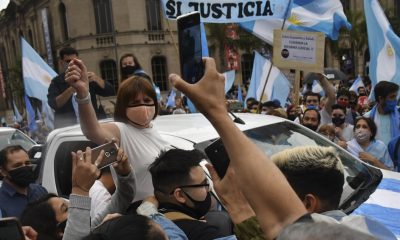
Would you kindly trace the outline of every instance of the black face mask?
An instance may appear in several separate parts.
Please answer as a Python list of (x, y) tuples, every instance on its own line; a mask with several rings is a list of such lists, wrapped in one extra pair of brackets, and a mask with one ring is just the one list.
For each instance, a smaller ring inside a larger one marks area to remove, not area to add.
[(359, 93), (359, 96), (366, 96), (366, 93)]
[(193, 199), (190, 195), (183, 191), (186, 196), (193, 202), (194, 206), (195, 207), (190, 207), (186, 205), (185, 207), (189, 209), (197, 216), (194, 216), (198, 219), (199, 219), (205, 215), (209, 210), (211, 206), (211, 194), (212, 193), (208, 192), (206, 198), (202, 201), (198, 201)]
[(135, 71), (139, 69), (137, 66), (131, 66), (127, 65), (129, 66), (122, 67), (121, 71), (123, 75), (131, 75), (135, 73)]
[(332, 122), (335, 126), (339, 127), (340, 126), (345, 122), (345, 118), (343, 117), (344, 118), (340, 117), (334, 117), (333, 119), (332, 117)]
[(23, 166), (25, 167), (20, 167), (7, 172), (10, 174), (10, 181), (17, 185), (19, 187), (25, 188), (29, 186), (29, 184), (33, 183), (35, 179), (34, 180), (34, 175), (33, 171), (32, 166)]
[(314, 126), (316, 125), (307, 124), (303, 124), (303, 126), (304, 126), (312, 130), (312, 131), (316, 131), (318, 129), (318, 125)]
[(294, 121), (297, 117), (297, 115), (288, 115), (288, 119), (292, 121)]

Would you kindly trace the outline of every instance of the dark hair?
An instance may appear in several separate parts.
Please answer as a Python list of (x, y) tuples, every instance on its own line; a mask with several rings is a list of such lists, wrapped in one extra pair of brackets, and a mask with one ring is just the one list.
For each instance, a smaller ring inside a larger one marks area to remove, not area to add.
[(308, 111), (315, 111), (317, 114), (318, 119), (318, 123), (322, 122), (321, 121), (321, 116), (318, 110), (316, 109), (309, 108), (305, 110), (303, 114), (303, 119), (304, 117)]
[(264, 107), (268, 107), (279, 108), (281, 107), (281, 104), (279, 100), (275, 99), (273, 100), (262, 103), (263, 108)]
[(115, 121), (120, 121), (125, 123), (129, 122), (126, 114), (126, 110), (128, 106), (130, 101), (134, 99), (140, 94), (144, 94), (148, 96), (153, 99), (155, 106), (155, 114), (153, 118), (154, 120), (158, 113), (159, 109), (159, 105), (157, 101), (157, 96), (155, 91), (151, 83), (145, 78), (138, 76), (133, 76), (122, 82), (119, 88), (117, 95), (117, 100), (116, 100), (114, 116)]
[(11, 145), (4, 148), (0, 151), (0, 167), (5, 167), (6, 164), (8, 159), (8, 155), (18, 151), (24, 151), (26, 154), (27, 152), (22, 146), (18, 145)]
[(332, 113), (333, 111), (333, 110), (338, 109), (342, 110), (344, 113), (345, 116), (346, 114), (346, 108), (343, 106), (338, 104), (334, 104), (333, 106), (332, 104)]
[(34, 202), (28, 204), (21, 216), (21, 224), (27, 226), (31, 226), (38, 234), (38, 239), (61, 239), (60, 235), (60, 231), (57, 227), (58, 221), (57, 223), (56, 214), (54, 210), (48, 201), (50, 199), (58, 196), (50, 193), (45, 196)]
[(374, 88), (375, 101), (378, 102), (379, 102), (379, 97), (385, 98), (390, 94), (399, 90), (399, 85), (396, 84), (391, 82), (385, 81), (381, 81), (377, 83)]
[(370, 118), (365, 117), (361, 116), (359, 117), (357, 117), (354, 123), (354, 126), (353, 131), (357, 130), (356, 129), (356, 126), (358, 122), (358, 121), (362, 120), (366, 121), (367, 124), (371, 131), (371, 135), (370, 139), (371, 141), (374, 140), (377, 132), (377, 127), (374, 121)]
[(132, 57), (134, 62), (135, 66), (141, 69), (142, 69), (142, 68), (138, 60), (135, 55), (131, 53), (127, 53), (123, 55), (122, 55), (119, 62), (119, 66), (121, 75), (121, 81), (123, 81), (129, 77), (129, 75), (124, 75), (122, 69), (122, 62), (125, 58), (130, 57)]
[(344, 178), (343, 173), (333, 167), (331, 168), (322, 167), (318, 168), (311, 168), (305, 167), (301, 169), (292, 169), (279, 166), (279, 168), (284, 175), (287, 179), (289, 183), (300, 199), (304, 199), (307, 194), (313, 194), (320, 198), (323, 203), (322, 209), (325, 211), (334, 210), (338, 209), (340, 201), (341, 195), (343, 191)]
[(310, 96), (314, 96), (318, 97), (318, 101), (320, 101), (321, 95), (317, 93), (315, 93), (311, 91), (307, 91), (304, 95), (304, 102), (306, 102), (308, 97)]
[(150, 165), (149, 170), (152, 176), (153, 185), (156, 193), (159, 192), (166, 194), (171, 192), (175, 188), (180, 185), (190, 184), (191, 177), (190, 176), (190, 170), (194, 167), (200, 166), (199, 164), (205, 157), (203, 153), (196, 149), (192, 150), (174, 149), (169, 149), (171, 150), (161, 152), (154, 162)]
[(344, 96), (348, 98), (349, 100), (350, 98), (350, 93), (347, 89), (343, 88), (341, 89), (337, 92), (336, 97), (337, 99), (342, 96)]
[(107, 221), (97, 228), (90, 237), (84, 239), (110, 239), (129, 240), (133, 239), (154, 240), (159, 240), (164, 239), (164, 234), (158, 229), (154, 227), (156, 223), (149, 218), (141, 215), (128, 215), (122, 216)]
[(77, 56), (79, 55), (77, 50), (76, 49), (69, 46), (62, 48), (59, 52), (59, 56), (61, 60), (62, 58), (63, 60), (64, 56), (69, 55), (77, 55)]

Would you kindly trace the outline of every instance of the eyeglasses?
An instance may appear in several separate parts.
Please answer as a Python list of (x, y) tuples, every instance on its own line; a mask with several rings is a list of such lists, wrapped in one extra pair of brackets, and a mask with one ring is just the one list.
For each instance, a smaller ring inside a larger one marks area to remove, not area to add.
[(208, 192), (210, 188), (210, 183), (206, 182), (207, 183), (196, 184), (188, 185), (184, 185), (178, 186), (171, 191), (170, 194), (173, 194), (176, 188), (196, 188), (205, 187)]

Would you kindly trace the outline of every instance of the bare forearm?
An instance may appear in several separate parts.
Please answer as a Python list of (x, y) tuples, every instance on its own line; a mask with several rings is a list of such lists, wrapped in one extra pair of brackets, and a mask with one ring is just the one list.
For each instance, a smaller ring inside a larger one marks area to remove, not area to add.
[(327, 101), (325, 105), (325, 108), (328, 113), (331, 114), (332, 110), (332, 105), (335, 104), (335, 91), (334, 87), (325, 77), (321, 75), (320, 80), (321, 86), (323, 89), (326, 95), (327, 99)]
[(70, 87), (68, 87), (64, 92), (57, 96), (55, 100), (56, 100), (57, 108), (60, 108), (66, 104), (71, 97), (75, 91), (74, 88)]
[(208, 118), (218, 132), (228, 152), (232, 165), (237, 172), (241, 172), (237, 176), (239, 185), (251, 206), (254, 210), (265, 233), (268, 238), (274, 238), (284, 226), (291, 223), (307, 212), (304, 206), (290, 186), (283, 175), (268, 157), (237, 128), (227, 114), (222, 113), (218, 114), (209, 115)]

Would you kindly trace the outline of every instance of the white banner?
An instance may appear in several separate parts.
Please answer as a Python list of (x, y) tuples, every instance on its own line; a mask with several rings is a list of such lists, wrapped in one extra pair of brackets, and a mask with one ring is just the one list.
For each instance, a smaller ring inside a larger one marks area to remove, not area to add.
[(220, 1), (212, 0), (200, 0), (196, 1), (186, 0), (161, 0), (162, 2), (165, 15), (168, 19), (175, 19), (180, 15), (195, 11), (201, 12), (202, 22), (215, 23), (223, 23), (242, 22), (268, 18), (277, 18), (281, 19), (285, 18), (286, 13), (289, 9), (289, 5), (290, 0), (218, 0)]

